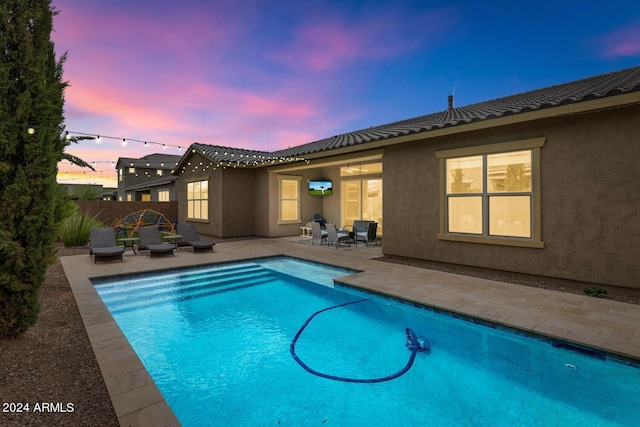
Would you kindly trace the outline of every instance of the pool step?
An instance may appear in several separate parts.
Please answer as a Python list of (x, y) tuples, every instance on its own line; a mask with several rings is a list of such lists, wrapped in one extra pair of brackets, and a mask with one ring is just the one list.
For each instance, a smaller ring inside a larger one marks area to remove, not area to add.
[(249, 265), (242, 268), (232, 268), (210, 269), (194, 272), (190, 272), (179, 274), (174, 273), (157, 276), (125, 277), (117, 281), (110, 281), (108, 285), (97, 285), (96, 289), (104, 300), (111, 295), (123, 295), (127, 293), (132, 296), (137, 296), (141, 293), (150, 294), (157, 290), (164, 291), (169, 286), (188, 288), (189, 285), (207, 282), (215, 283), (230, 280), (236, 280), (245, 277), (249, 278), (253, 277), (257, 274), (263, 274), (268, 271), (256, 265)]
[(244, 269), (233, 272), (228, 271), (206, 274), (200, 274), (198, 279), (189, 278), (185, 279), (172, 278), (168, 280), (159, 280), (140, 282), (133, 284), (122, 284), (118, 286), (119, 292), (111, 288), (102, 290), (100, 286), (96, 287), (103, 300), (112, 313), (125, 311), (151, 305), (174, 301), (180, 301), (257, 285), (272, 281), (274, 277), (270, 270), (261, 269)]

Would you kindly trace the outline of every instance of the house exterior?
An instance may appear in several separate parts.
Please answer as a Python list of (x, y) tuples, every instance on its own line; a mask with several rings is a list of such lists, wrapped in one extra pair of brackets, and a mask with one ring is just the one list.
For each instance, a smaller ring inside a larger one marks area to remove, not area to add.
[(117, 201), (176, 201), (176, 195), (175, 184), (178, 178), (172, 175), (172, 171), (183, 156), (154, 153), (138, 159), (132, 158), (119, 158), (116, 164), (116, 168), (118, 172), (118, 180)]
[[(349, 226), (356, 218), (378, 221), (385, 254), (635, 288), (640, 286), (640, 66), (625, 70), (454, 109), (451, 101), (447, 110), (386, 125), (366, 129), (271, 153), (194, 143), (176, 166), (179, 221), (195, 223), (199, 232), (222, 237), (253, 235), (271, 237), (295, 235), (317, 213), (340, 226)], [(308, 184), (314, 180), (332, 181), (332, 195), (319, 196), (308, 193)]]

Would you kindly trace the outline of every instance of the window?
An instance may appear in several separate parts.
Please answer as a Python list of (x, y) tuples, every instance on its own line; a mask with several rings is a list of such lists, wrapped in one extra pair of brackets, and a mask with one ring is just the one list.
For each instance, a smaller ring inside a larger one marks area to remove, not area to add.
[(278, 176), (279, 184), (279, 224), (290, 223), (300, 223), (300, 189), (301, 177)]
[(351, 165), (345, 166), (340, 168), (340, 174), (342, 177), (346, 177), (362, 175), (382, 175), (382, 163), (370, 163), (368, 164)]
[(128, 169), (128, 173), (132, 174), (135, 173), (135, 167), (129, 167)]
[(189, 219), (208, 220), (208, 183), (207, 179), (202, 181), (192, 182), (187, 183), (187, 216)]
[(124, 170), (125, 169), (121, 168), (119, 169), (118, 170), (118, 175), (120, 183), (122, 180), (123, 182), (123, 176)]
[(540, 221), (539, 152), (544, 143), (544, 138), (459, 149), (436, 152), (440, 162), (441, 191), (440, 210), (440, 239), (533, 247), (542, 247)]
[(157, 169), (156, 171), (156, 175), (158, 176), (162, 176), (163, 174), (163, 170), (161, 169)]
[(166, 202), (170, 201), (169, 198), (169, 190), (159, 190), (158, 193), (158, 201), (162, 202)]

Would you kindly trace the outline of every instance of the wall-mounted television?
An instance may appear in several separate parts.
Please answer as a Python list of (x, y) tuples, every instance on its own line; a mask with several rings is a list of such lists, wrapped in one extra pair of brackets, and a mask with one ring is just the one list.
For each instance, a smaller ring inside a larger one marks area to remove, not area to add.
[(309, 195), (316, 196), (323, 196), (332, 195), (333, 185), (332, 181), (326, 180), (309, 180)]

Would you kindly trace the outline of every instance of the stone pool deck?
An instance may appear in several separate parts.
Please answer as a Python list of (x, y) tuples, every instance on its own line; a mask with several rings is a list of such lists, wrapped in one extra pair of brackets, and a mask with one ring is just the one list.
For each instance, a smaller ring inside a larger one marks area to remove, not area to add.
[(136, 255), (127, 250), (122, 260), (96, 263), (87, 255), (63, 257), (61, 261), (72, 290), (112, 401), (115, 411), (122, 426), (179, 426), (180, 424), (91, 284), (93, 278), (240, 260), (250, 258), (284, 255), (363, 271), (337, 280), (349, 285), (415, 302), (435, 308), (477, 318), (504, 326), (589, 346), (623, 358), (640, 361), (640, 306), (585, 296), (522, 286), (382, 262), (373, 259), (382, 256), (381, 247), (331, 247), (311, 245), (308, 237), (289, 237), (285, 238), (248, 240), (218, 243), (214, 253), (193, 253), (189, 248), (176, 252), (174, 257), (160, 257), (151, 259), (147, 253)]

